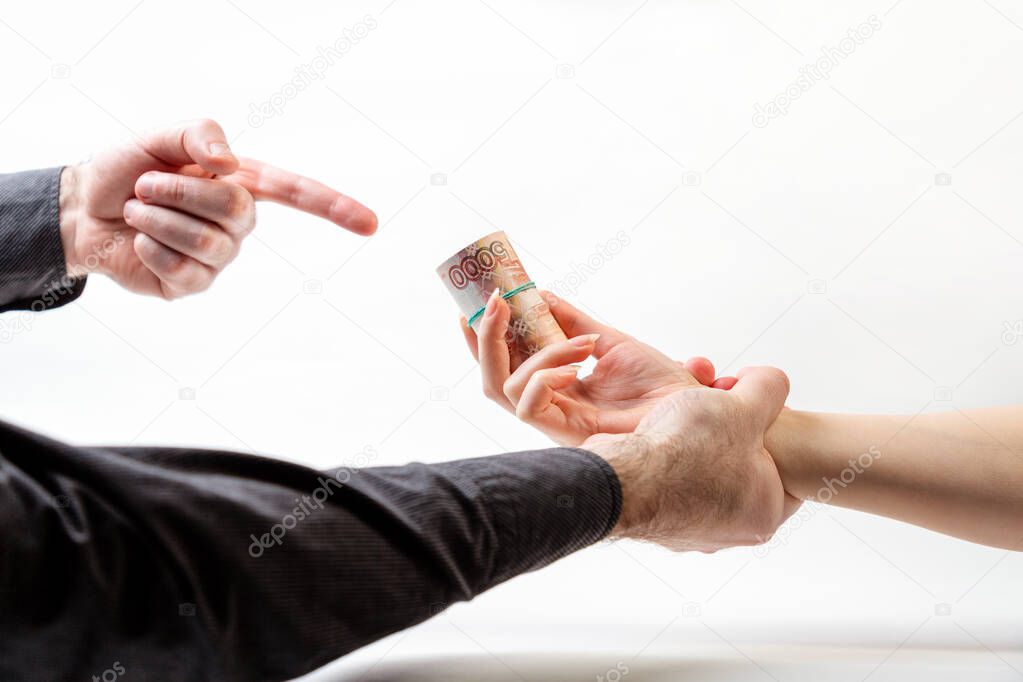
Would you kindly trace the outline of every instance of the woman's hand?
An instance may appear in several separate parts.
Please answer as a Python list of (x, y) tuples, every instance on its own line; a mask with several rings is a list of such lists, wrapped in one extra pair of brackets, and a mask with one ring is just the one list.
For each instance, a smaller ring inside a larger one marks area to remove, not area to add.
[[(505, 337), (511, 311), (503, 298), (495, 297), (489, 302), (481, 322), (478, 335), (462, 321), (462, 327), (469, 349), (480, 363), (484, 391), (487, 396), (558, 442), (567, 445), (578, 445), (594, 434), (631, 433), (656, 401), (679, 390), (702, 385), (728, 389), (735, 383), (734, 377), (714, 378), (714, 366), (705, 358), (697, 357), (682, 363), (673, 360), (651, 347), (613, 328), (598, 322), (549, 292), (541, 292), (556, 319), (570, 340), (546, 347), (516, 367), (512, 363)], [(594, 372), (582, 379), (577, 378), (578, 367), (572, 366), (593, 354), (598, 359)]]

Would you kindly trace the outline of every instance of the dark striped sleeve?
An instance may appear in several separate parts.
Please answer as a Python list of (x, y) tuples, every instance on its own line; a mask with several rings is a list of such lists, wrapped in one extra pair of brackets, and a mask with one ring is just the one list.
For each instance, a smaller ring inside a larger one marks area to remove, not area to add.
[(10, 174), (0, 174), (0, 312), (11, 310), (31, 310), (37, 312), (65, 304), (78, 297), (84, 288), (85, 278), (76, 279), (67, 276), (65, 258), (59, 228), (59, 198), (61, 167)]
[(517, 575), (535, 570), (606, 536), (618, 520), (622, 493), (613, 468), (585, 450), (557, 448), (443, 463), (317, 471), (281, 461), (233, 453), (171, 449), (109, 449), (69, 447), (0, 423), (0, 610), (0, 679), (20, 679), (17, 672), (31, 669), (33, 681), (85, 679), (117, 662), (142, 680), (289, 680), (384, 636), (413, 625)]

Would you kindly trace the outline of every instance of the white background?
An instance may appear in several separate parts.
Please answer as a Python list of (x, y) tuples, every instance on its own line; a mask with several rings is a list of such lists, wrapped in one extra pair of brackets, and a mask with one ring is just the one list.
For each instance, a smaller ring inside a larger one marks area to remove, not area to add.
[[(314, 176), (364, 201), (380, 214), (382, 229), (368, 242), (317, 220), (267, 205), (241, 256), (206, 294), (171, 304), (133, 296), (94, 276), (80, 302), (39, 317), (0, 350), (1, 418), (77, 443), (174, 444), (253, 450), (323, 468), (351, 461), (368, 446), (379, 464), (434, 461), (546, 446), (546, 440), (481, 398), (478, 375), (457, 330), (456, 311), (433, 268), (465, 242), (497, 228), (507, 230), (538, 283), (563, 281), (620, 230), (630, 246), (587, 276), (571, 297), (603, 318), (679, 358), (708, 354), (724, 372), (753, 362), (780, 365), (792, 378), (791, 406), (808, 409), (900, 413), (1019, 403), (1023, 348), (1007, 331), (1023, 318), (1021, 164), (1023, 148), (1023, 10), (1009, 0), (787, 3), (490, 0), (251, 3), (120, 1), (102, 3), (6, 3), (0, 13), (0, 171), (73, 163), (155, 125), (201, 116), (220, 120), (239, 152)], [(356, 654), (322, 679), (427, 653), (476, 656), (474, 667), (527, 679), (544, 678), (513, 652), (588, 649), (570, 676), (590, 680), (622, 662), (653, 675), (654, 654), (728, 657), (742, 679), (820, 679), (823, 668), (792, 667), (761, 647), (781, 643), (834, 645), (860, 662), (834, 679), (899, 678), (901, 661), (930, 645), (976, 651), (964, 673), (977, 680), (1023, 676), (1023, 558), (866, 515), (819, 507), (761, 558), (749, 550), (682, 556), (628, 542), (598, 546), (510, 582), (415, 629)], [(253, 128), (249, 107), (281, 91), (302, 65), (369, 15), (377, 28), (275, 116)], [(805, 68), (873, 14), (882, 27), (764, 128), (752, 125), (753, 108), (779, 95)]]

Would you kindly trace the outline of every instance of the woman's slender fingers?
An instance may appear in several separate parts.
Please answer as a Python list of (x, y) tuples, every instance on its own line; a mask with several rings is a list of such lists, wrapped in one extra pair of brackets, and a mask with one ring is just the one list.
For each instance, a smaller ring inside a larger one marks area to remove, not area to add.
[(695, 356), (684, 362), (683, 367), (701, 384), (705, 386), (711, 386), (715, 378), (715, 368), (710, 360), (701, 356)]
[(483, 389), (485, 395), (510, 411), (514, 411), (514, 407), (503, 393), (503, 386), (510, 375), (511, 358), (505, 337), (510, 317), (510, 309), (505, 300), (499, 296), (500, 290), (496, 288), (487, 303), (480, 325), (478, 336), (478, 357), (480, 364)]
[(724, 390), (730, 390), (738, 381), (736, 377), (732, 376), (724, 376), (716, 379), (711, 385), (712, 388)]
[(595, 333), (601, 335), (595, 350), (596, 357), (601, 357), (613, 347), (627, 340), (627, 336), (614, 328), (599, 322), (579, 310), (563, 299), (548, 291), (541, 291), (540, 295), (548, 304), (554, 317), (565, 334), (570, 338), (585, 334)]
[(215, 271), (207, 266), (164, 245), (143, 232), (137, 232), (133, 243), (134, 249), (141, 262), (154, 274), (159, 278), (164, 297), (169, 299), (180, 297), (187, 294), (200, 292), (208, 288), (215, 277)]
[[(587, 334), (547, 346), (523, 362), (511, 375), (502, 388), (505, 396), (514, 404), (518, 402), (527, 384), (535, 372), (556, 368), (585, 360), (594, 350), (599, 334)], [(572, 370), (573, 375), (578, 370)]]
[(553, 400), (557, 391), (571, 384), (577, 377), (578, 369), (571, 367), (555, 367), (540, 370), (530, 375), (528, 381), (521, 394), (521, 399), (516, 406), (516, 415), (521, 419), (535, 425), (537, 420), (553, 405)]
[(126, 223), (130, 226), (170, 248), (218, 270), (227, 265), (237, 253), (237, 244), (228, 234), (217, 225), (178, 211), (160, 206), (148, 206), (133, 198), (125, 203), (123, 215)]
[(560, 394), (559, 390), (564, 388), (576, 380), (577, 369), (570, 367), (559, 367), (539, 370), (531, 375), (516, 407), (516, 416), (526, 423), (532, 425), (560, 442), (576, 444), (584, 439), (571, 426), (572, 422), (577, 419), (586, 409), (577, 402)]
[(135, 195), (147, 204), (157, 205), (178, 210), (220, 225), (231, 234), (241, 236), (249, 233), (255, 225), (255, 208), (253, 196), (239, 185), (212, 179), (193, 177), (177, 173), (150, 171), (140, 176), (135, 185)]
[(464, 314), (460, 318), (460, 326), (467, 345), (472, 355), (477, 362), (479, 361), (478, 340), (476, 333), (468, 324)]
[(715, 378), (715, 369), (712, 362), (707, 358), (700, 356), (695, 356), (680, 364), (702, 385), (723, 390), (730, 390), (737, 382), (737, 378), (733, 376), (728, 376)]

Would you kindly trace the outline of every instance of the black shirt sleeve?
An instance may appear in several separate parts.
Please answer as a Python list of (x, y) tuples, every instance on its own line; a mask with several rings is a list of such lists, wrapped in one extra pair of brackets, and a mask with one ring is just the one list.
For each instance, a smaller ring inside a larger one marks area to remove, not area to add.
[(617, 521), (622, 495), (615, 473), (605, 461), (585, 450), (560, 448), (436, 464), (319, 471), (280, 461), (235, 453), (173, 449), (73, 448), (0, 423), (0, 680), (86, 680), (118, 665), (139, 680), (281, 680), (295, 677), (388, 634), (425, 620), (455, 602), (466, 600), (511, 577), (544, 566), (607, 535)]
[(67, 275), (65, 258), (59, 228), (59, 198), (61, 167), (10, 174), (0, 174), (0, 312), (11, 310), (30, 310), (36, 312), (66, 304), (79, 296), (85, 287), (85, 278), (73, 278)]

